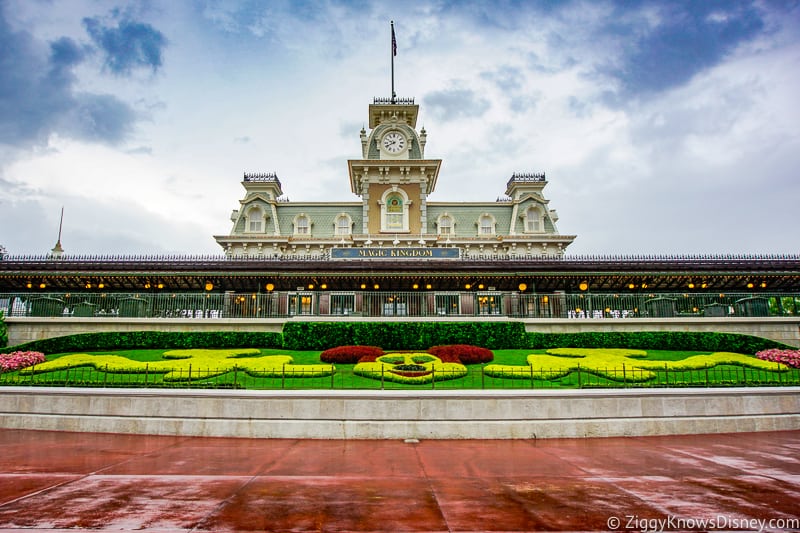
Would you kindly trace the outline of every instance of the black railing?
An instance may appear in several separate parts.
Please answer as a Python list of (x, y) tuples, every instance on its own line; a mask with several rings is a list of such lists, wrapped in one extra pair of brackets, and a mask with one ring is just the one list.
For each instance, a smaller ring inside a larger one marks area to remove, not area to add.
[[(503, 256), (508, 262), (528, 262), (591, 263), (650, 262), (657, 263), (692, 262), (700, 263), (709, 262), (723, 263), (734, 262), (742, 264), (767, 261), (779, 261), (800, 262), (800, 254), (764, 254), (668, 254), (593, 254), (546, 256), (535, 255), (525, 256)], [(202, 262), (225, 262), (229, 261), (242, 262), (257, 262), (271, 259), (285, 261), (307, 262), (307, 258), (296, 256), (276, 258), (272, 257), (227, 256), (220, 254), (65, 254), (58, 260), (46, 254), (7, 254), (1, 259), (10, 263), (74, 261), (79, 262), (124, 262), (165, 261), (181, 263)], [(350, 237), (360, 237), (361, 235), (354, 234)], [(479, 257), (470, 260), (480, 261)], [(453, 234), (454, 238), (460, 237)]]
[(800, 386), (800, 369), (786, 369), (775, 363), (775, 370), (728, 365), (689, 370), (665, 368), (661, 370), (647, 370), (634, 367), (602, 368), (576, 368), (569, 371), (520, 366), (518, 370), (504, 369), (501, 376), (493, 375), (483, 366), (468, 366), (466, 371), (435, 370), (428, 373), (427, 379), (411, 384), (392, 378), (390, 368), (369, 377), (358, 373), (352, 366), (336, 367), (329, 371), (266, 368), (262, 370), (244, 369), (187, 368), (132, 372), (107, 372), (100, 368), (81, 366), (63, 370), (39, 372), (33, 366), (32, 371), (0, 373), (0, 386), (38, 386), (148, 388), (194, 388), (272, 390), (286, 389), (321, 390), (351, 389), (356, 390), (409, 389), (542, 389), (589, 388), (660, 388), (754, 386)]

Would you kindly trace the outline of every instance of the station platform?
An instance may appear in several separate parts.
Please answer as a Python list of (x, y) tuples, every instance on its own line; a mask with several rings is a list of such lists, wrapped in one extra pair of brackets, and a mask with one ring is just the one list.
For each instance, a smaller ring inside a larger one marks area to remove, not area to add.
[(483, 531), (674, 531), (722, 529), (782, 531), (800, 528), (800, 431), (675, 436), (518, 440), (327, 440), (263, 439), (157, 436), (0, 429), (0, 531), (44, 530), (143, 531), (175, 532), (194, 531), (466, 532)]

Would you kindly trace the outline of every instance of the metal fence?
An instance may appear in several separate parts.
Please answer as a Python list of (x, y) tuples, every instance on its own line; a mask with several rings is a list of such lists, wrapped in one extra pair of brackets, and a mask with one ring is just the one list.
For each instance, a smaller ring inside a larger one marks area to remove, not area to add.
[(165, 293), (159, 292), (115, 293), (93, 292), (67, 293), (45, 292), (29, 293), (0, 293), (0, 309), (7, 317), (109, 317), (188, 318), (260, 318), (300, 316), (431, 317), (459, 316), (463, 317), (495, 316), (535, 318), (618, 319), (649, 317), (762, 317), (797, 316), (800, 312), (800, 294), (765, 293), (529, 293), (494, 291), (309, 291), (300, 290), (259, 293)]
[[(17, 372), (0, 373), (0, 386), (44, 386), (126, 388), (193, 388), (275, 390), (285, 389), (306, 390), (367, 390), (398, 389), (425, 390), (448, 389), (548, 389), (571, 388), (666, 388), (689, 387), (762, 386), (800, 386), (800, 369), (781, 370), (777, 363), (774, 370), (760, 369), (741, 366), (723, 365), (710, 368), (689, 370), (663, 369), (655, 371), (630, 367), (608, 368), (576, 368), (566, 373), (563, 369), (553, 370), (520, 366), (518, 371), (505, 369), (500, 376), (487, 372), (484, 365), (469, 365), (466, 372), (433, 371), (427, 374), (427, 378), (418, 383), (405, 383), (389, 370), (388, 366), (380, 374), (369, 377), (355, 373), (352, 366), (334, 367), (333, 372), (323, 373), (318, 371), (288, 370), (266, 368), (262, 370), (195, 368), (124, 373), (107, 372), (86, 366), (57, 371), (25, 373)], [(171, 371), (169, 380), (164, 378)]]

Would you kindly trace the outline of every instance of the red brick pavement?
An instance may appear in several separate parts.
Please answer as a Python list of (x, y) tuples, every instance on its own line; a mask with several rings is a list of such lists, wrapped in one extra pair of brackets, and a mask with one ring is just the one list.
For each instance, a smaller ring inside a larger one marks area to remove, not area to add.
[(146, 436), (14, 430), (0, 430), (0, 531), (38, 530), (151, 531), (337, 531), (372, 532), (636, 530), (739, 529), (752, 529), (783, 530), (800, 527), (800, 431), (737, 434), (593, 439), (436, 441), (288, 440)]

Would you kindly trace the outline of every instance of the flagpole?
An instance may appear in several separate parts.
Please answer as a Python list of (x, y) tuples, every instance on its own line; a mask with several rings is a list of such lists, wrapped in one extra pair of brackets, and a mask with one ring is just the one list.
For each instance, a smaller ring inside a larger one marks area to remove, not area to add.
[(396, 54), (396, 41), (394, 29), (393, 21), (390, 21), (391, 29), (391, 103), (395, 105), (395, 101), (396, 95), (394, 85), (394, 58)]

